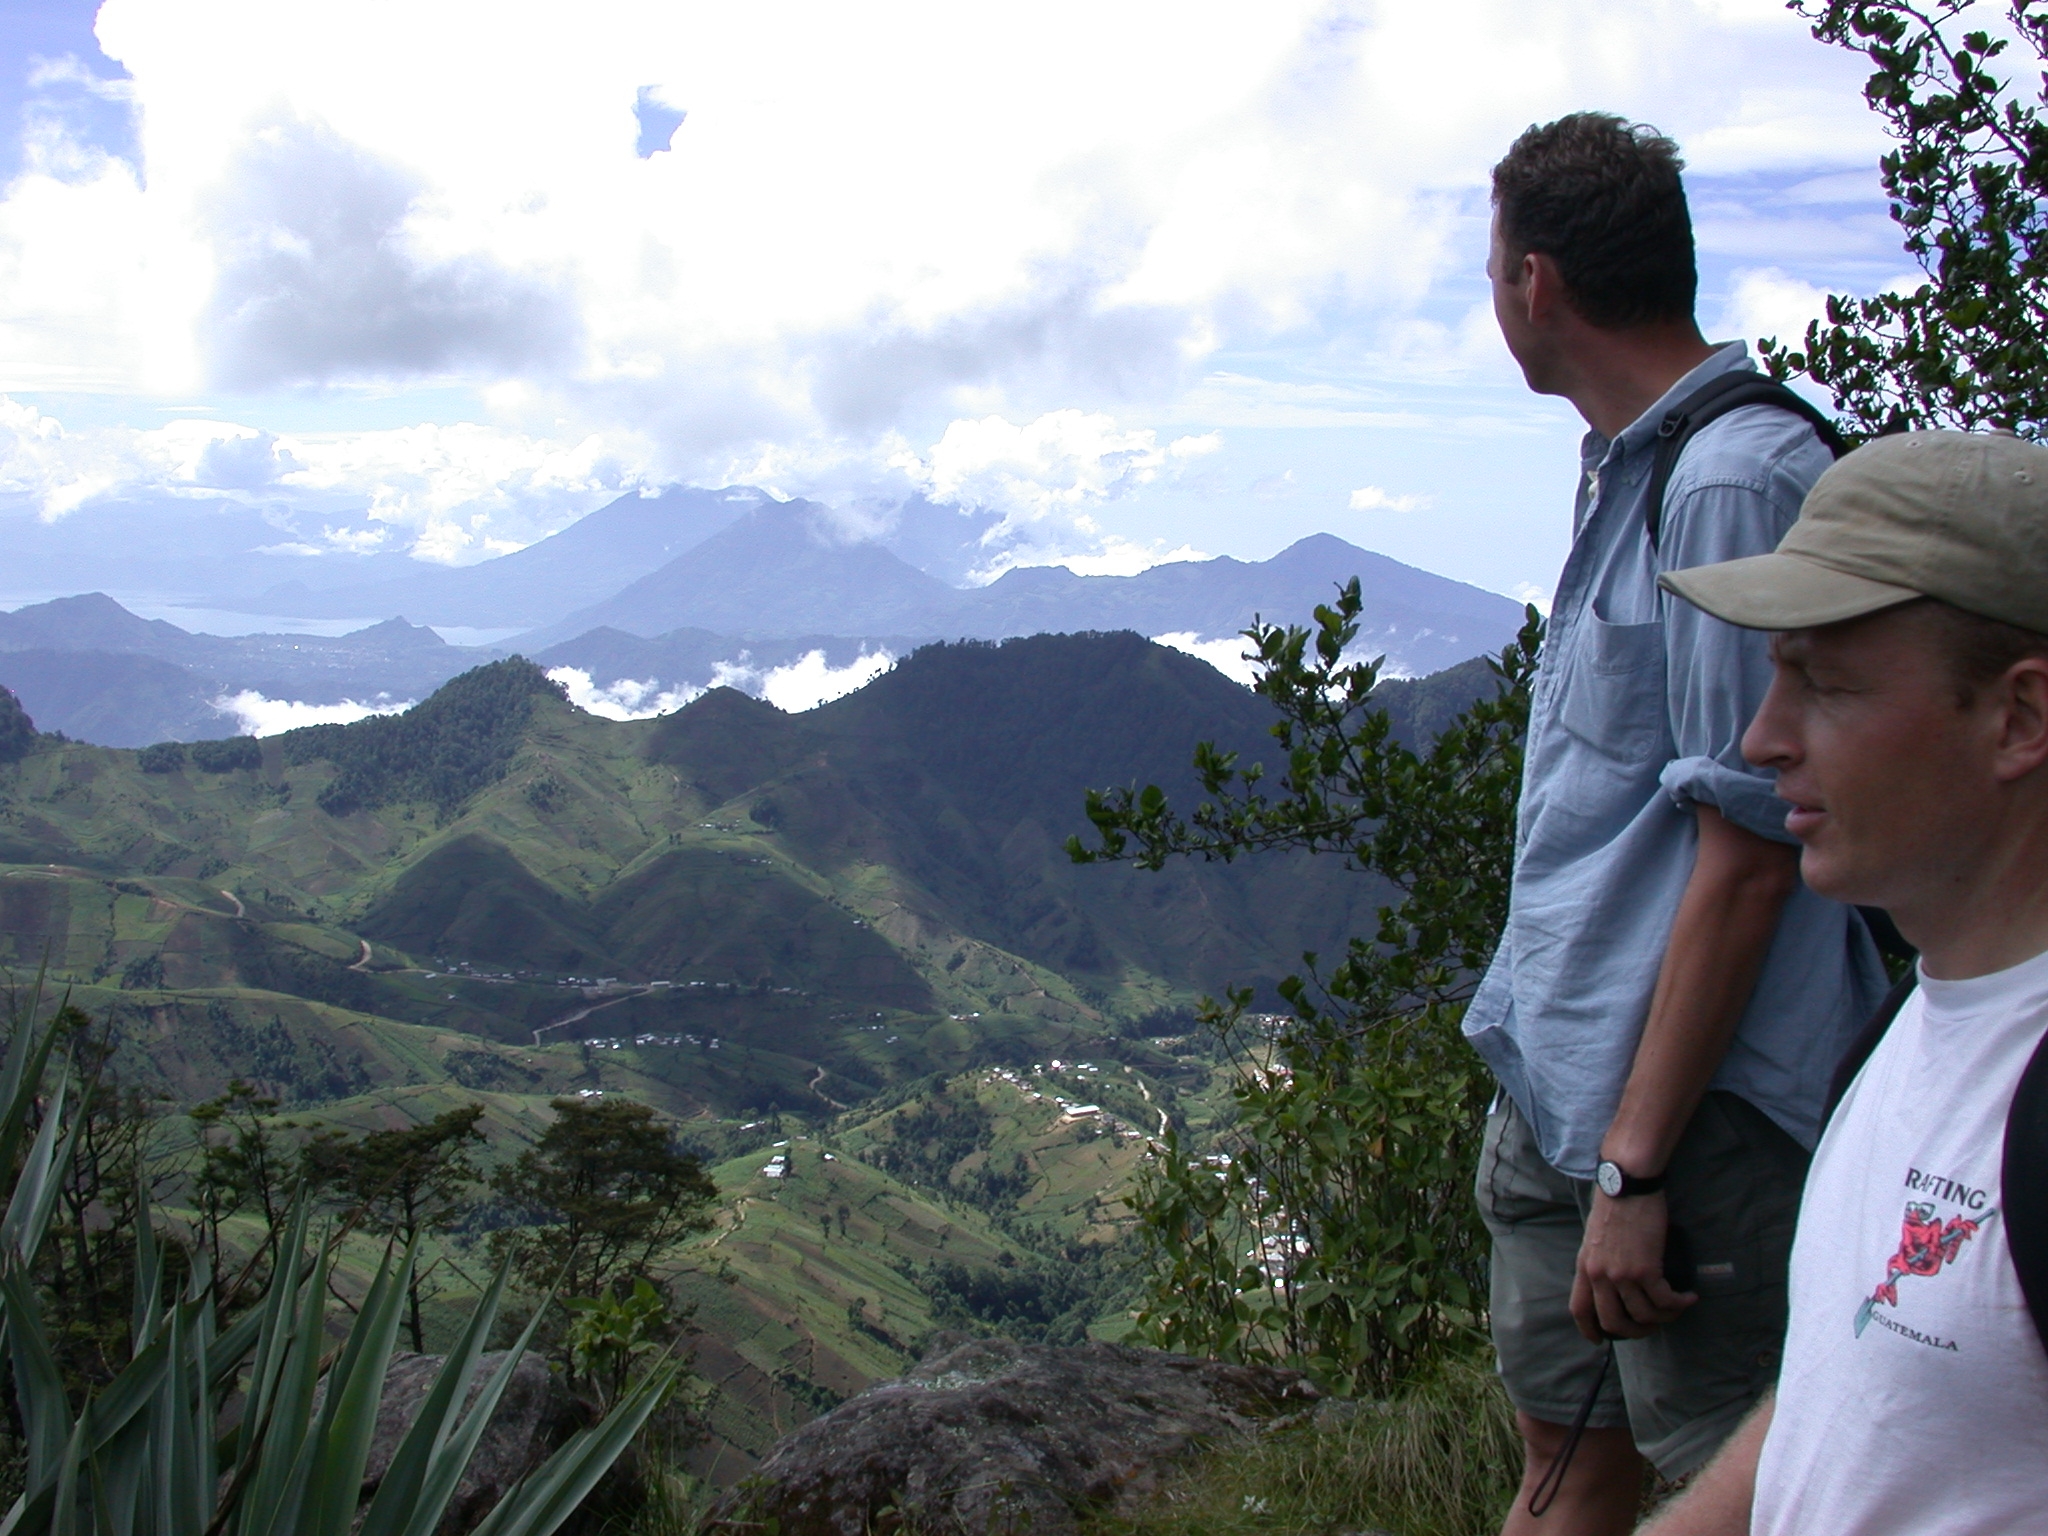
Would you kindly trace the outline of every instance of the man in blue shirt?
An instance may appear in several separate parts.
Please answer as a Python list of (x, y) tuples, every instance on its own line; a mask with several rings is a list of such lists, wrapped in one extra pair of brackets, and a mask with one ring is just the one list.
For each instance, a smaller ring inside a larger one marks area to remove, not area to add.
[[(1508, 927), (1464, 1027), (1500, 1082), (1476, 1185), (1494, 1245), (1491, 1316), (1501, 1369), (1525, 1440), (1528, 1472), (1506, 1532), (1627, 1533), (1640, 1500), (1643, 1455), (1673, 1479), (1702, 1465), (1772, 1382), (1784, 1329), (1786, 1261), (1802, 1177), (1834, 1063), (1883, 990), (1882, 968), (1860, 917), (1804, 888), (1771, 777), (1743, 762), (1740, 740), (1772, 677), (1765, 641), (1661, 593), (1660, 573), (1772, 551), (1831, 457), (1804, 419), (1770, 405), (1737, 408), (1699, 430), (1676, 462), (1652, 538), (1649, 480), (1660, 426), (1675, 406), (1721, 374), (1751, 368), (1743, 343), (1708, 344), (1692, 318), (1697, 273), (1676, 145), (1647, 128), (1589, 112), (1527, 131), (1496, 168), (1489, 274), (1501, 332), (1533, 391), (1566, 397), (1587, 421), (1571, 551), (1560, 577), (1532, 703)], [(1535, 1496), (1589, 1398), (1589, 1426), (1546, 1503)]]

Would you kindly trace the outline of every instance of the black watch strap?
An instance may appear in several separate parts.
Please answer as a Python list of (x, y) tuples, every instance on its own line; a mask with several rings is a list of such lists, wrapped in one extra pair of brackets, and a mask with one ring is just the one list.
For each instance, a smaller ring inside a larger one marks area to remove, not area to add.
[(1655, 1193), (1664, 1189), (1667, 1176), (1663, 1174), (1648, 1176), (1631, 1175), (1611, 1160), (1603, 1159), (1598, 1166), (1595, 1181), (1599, 1188), (1611, 1198), (1625, 1198)]

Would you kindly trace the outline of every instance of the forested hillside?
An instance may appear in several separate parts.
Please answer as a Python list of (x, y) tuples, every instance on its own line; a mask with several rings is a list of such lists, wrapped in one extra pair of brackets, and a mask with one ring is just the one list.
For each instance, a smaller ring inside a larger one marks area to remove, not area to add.
[[(477, 1103), (493, 1161), (534, 1143), (556, 1094), (623, 1095), (673, 1116), (725, 1191), (716, 1227), (686, 1250), (672, 1285), (697, 1310), (701, 1369), (721, 1385), (703, 1465), (730, 1475), (790, 1424), (904, 1362), (934, 1327), (997, 1328), (1071, 1338), (1123, 1316), (1124, 1191), (1160, 1125), (1213, 1114), (1211, 1065), (1183, 1038), (1198, 997), (1235, 981), (1270, 987), (1308, 945), (1332, 946), (1364, 926), (1382, 893), (1332, 860), (1277, 859), (1148, 873), (1073, 865), (1061, 850), (1091, 786), (1153, 782), (1190, 796), (1189, 746), (1204, 736), (1253, 760), (1267, 747), (1268, 706), (1205, 664), (1126, 633), (926, 647), (862, 691), (799, 717), (726, 689), (659, 720), (613, 723), (575, 710), (533, 664), (514, 658), (464, 673), (409, 713), (270, 737), (116, 751), (41, 736), (0, 696), (0, 960), (21, 980), (38, 971), (109, 1031), (112, 1070), (172, 1117), (243, 1080), (301, 1137), (321, 1127), (392, 1129)], [(1386, 693), (1404, 729), (1427, 724), (1487, 682), (1464, 669)], [(766, 1175), (771, 1143), (787, 1141), (779, 1174)]]

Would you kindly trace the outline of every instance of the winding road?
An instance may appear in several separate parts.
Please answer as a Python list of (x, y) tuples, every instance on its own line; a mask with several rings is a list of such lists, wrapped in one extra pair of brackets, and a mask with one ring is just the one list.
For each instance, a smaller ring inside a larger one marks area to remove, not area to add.
[(532, 1032), (535, 1046), (545, 1045), (543, 1037), (546, 1033), (580, 1022), (595, 1012), (647, 994), (651, 988), (640, 988), (582, 1008), (538, 1028)]
[(835, 1108), (843, 1110), (849, 1107), (828, 1095), (824, 1094), (818, 1086), (827, 1075), (827, 1069), (817, 1065), (806, 1087), (821, 1100)]

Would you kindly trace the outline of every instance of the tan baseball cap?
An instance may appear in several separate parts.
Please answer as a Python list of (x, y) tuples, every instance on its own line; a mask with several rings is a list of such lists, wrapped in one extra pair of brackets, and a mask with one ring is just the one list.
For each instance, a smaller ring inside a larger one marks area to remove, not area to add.
[(2048, 448), (2007, 434), (1922, 430), (1874, 439), (1839, 460), (1814, 484), (1795, 523), (1773, 553), (1661, 575), (1659, 585), (1727, 622), (1748, 628), (1779, 631), (1821, 626), (1865, 615), (1924, 596), (2034, 631), (2048, 633)]

